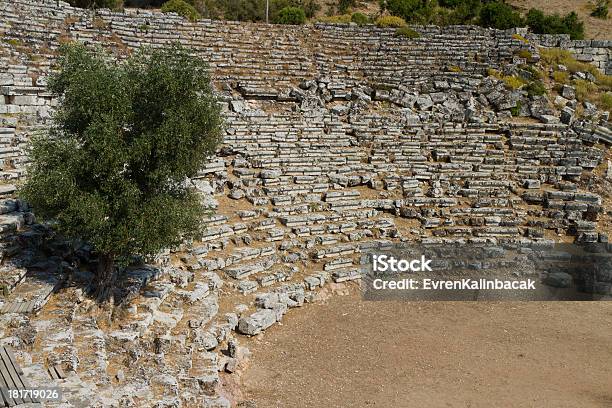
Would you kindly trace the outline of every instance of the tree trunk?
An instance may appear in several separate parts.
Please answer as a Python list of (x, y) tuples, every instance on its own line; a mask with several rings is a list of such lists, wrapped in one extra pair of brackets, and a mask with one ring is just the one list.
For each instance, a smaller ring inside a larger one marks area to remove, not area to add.
[(107, 301), (112, 300), (111, 297), (117, 278), (117, 271), (114, 264), (114, 257), (109, 254), (101, 254), (98, 259), (98, 263), (96, 279), (96, 284), (97, 302), (106, 303)]

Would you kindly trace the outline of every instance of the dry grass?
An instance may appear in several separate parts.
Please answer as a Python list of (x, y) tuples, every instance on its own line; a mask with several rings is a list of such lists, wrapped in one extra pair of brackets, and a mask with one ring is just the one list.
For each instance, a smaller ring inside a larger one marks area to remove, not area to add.
[(488, 75), (496, 78), (503, 81), (508, 89), (514, 90), (518, 89), (527, 83), (524, 80), (518, 77), (514, 76), (505, 76), (500, 72), (494, 69), (488, 69)]
[(378, 27), (385, 28), (391, 27), (394, 28), (400, 28), (406, 26), (406, 22), (400, 17), (399, 17), (387, 15), (379, 18), (375, 22)]
[(324, 23), (326, 23), (347, 24), (351, 22), (351, 14), (342, 14), (344, 15), (325, 16), (318, 18), (317, 21)]
[(552, 75), (552, 79), (553, 78), (555, 82), (562, 84), (568, 84), (569, 82), (569, 73), (565, 71), (554, 71)]
[[(552, 76), (556, 83), (565, 84), (571, 83), (576, 89), (576, 96), (579, 101), (588, 101), (593, 103), (603, 110), (612, 110), (612, 76), (606, 75), (590, 64), (577, 61), (568, 51), (557, 49), (540, 49), (543, 64), (553, 69), (560, 64), (566, 66), (569, 72), (553, 71)], [(576, 80), (570, 81), (569, 74), (577, 72), (590, 72), (595, 78), (595, 82), (591, 82), (586, 80)]]

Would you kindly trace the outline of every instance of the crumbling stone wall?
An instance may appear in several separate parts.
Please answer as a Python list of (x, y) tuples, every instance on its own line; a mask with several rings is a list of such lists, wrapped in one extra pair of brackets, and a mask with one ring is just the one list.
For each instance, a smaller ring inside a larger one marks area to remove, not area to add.
[(579, 61), (591, 63), (607, 75), (612, 75), (612, 40), (570, 40), (569, 35), (547, 35), (529, 34), (525, 37), (537, 44), (546, 47), (551, 47), (565, 49), (571, 52), (575, 57)]

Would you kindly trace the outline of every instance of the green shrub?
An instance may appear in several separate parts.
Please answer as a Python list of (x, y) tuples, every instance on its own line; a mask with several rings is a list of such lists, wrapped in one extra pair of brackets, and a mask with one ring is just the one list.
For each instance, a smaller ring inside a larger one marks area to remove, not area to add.
[(518, 101), (515, 107), (510, 108), (510, 112), (513, 117), (517, 117), (520, 116), (521, 108), (522, 110), (522, 105), (521, 101)]
[(541, 81), (531, 81), (527, 86), (526, 85), (524, 89), (528, 94), (530, 96), (539, 96), (544, 95), (548, 92), (547, 91), (544, 85)]
[(437, 6), (436, 0), (380, 0), (381, 10), (386, 10), (391, 14), (395, 16), (402, 17), (403, 19), (412, 23), (425, 24), (434, 23), (437, 19), (437, 15), (441, 13), (442, 9)]
[(486, 4), (480, 9), (479, 22), (481, 26), (502, 29), (506, 29), (523, 26), (524, 22), (519, 13), (514, 10), (511, 6), (501, 2), (492, 2)]
[(448, 17), (447, 24), (454, 25), (470, 24), (474, 24), (479, 16), (482, 5), (482, 0), (466, 0), (464, 1), (459, 1), (459, 3), (451, 12)]
[(124, 0), (124, 3), (126, 7), (146, 8), (149, 7), (159, 7), (165, 2), (162, 0)]
[(461, 0), (439, 0), (439, 5), (442, 7), (452, 8), (456, 8), (462, 4), (464, 2)]
[(603, 19), (607, 19), (608, 13), (608, 0), (598, 0), (593, 10), (590, 15), (594, 17)]
[(401, 17), (406, 20), (412, 20), (415, 15), (419, 10), (422, 6), (421, 0), (381, 0), (380, 4), (382, 10), (387, 10), (391, 14), (395, 16)]
[[(189, 0), (198, 5), (201, 14), (207, 18), (231, 20), (236, 21), (250, 21), (254, 22), (265, 21), (266, 0)], [(321, 9), (320, 2), (313, 0), (269, 0), (269, 21), (274, 22), (276, 21), (281, 10), (287, 7), (298, 7), (303, 9), (307, 19), (313, 17)]]
[(571, 12), (562, 18), (562, 23), (565, 28), (565, 34), (569, 34), (571, 39), (576, 40), (580, 40), (584, 39), (584, 23), (580, 20), (578, 16), (575, 12)]
[(385, 28), (391, 27), (396, 28), (398, 28), (406, 26), (406, 23), (404, 19), (400, 17), (394, 16), (387, 16), (389, 15), (380, 17), (376, 20), (376, 24), (378, 27)]
[(414, 30), (406, 26), (405, 27), (401, 27), (396, 30), (395, 35), (395, 36), (408, 38), (412, 39), (421, 37), (420, 36), (420, 34)]
[(526, 16), (526, 22), (532, 31), (539, 34), (569, 34), (571, 39), (584, 39), (584, 25), (575, 12), (572, 12), (563, 17), (559, 16), (558, 14), (546, 15), (540, 10), (534, 9), (530, 9)]
[(190, 20), (191, 21), (195, 21), (200, 18), (200, 15), (196, 9), (190, 4), (183, 0), (170, 0), (165, 3), (161, 6), (161, 11), (165, 13), (173, 12), (178, 14)]
[(349, 10), (350, 9), (355, 7), (356, 5), (356, 0), (339, 0), (338, 3), (337, 8), (338, 12), (342, 14), (346, 14)]
[(530, 73), (532, 79), (536, 79), (541, 80), (544, 76), (544, 74), (540, 70), (536, 68), (532, 65), (524, 64), (526, 65), (521, 65), (521, 67), (520, 68)]
[(369, 17), (362, 13), (356, 12), (357, 13), (353, 13), (350, 20), (360, 26), (364, 25), (369, 23), (370, 21)]
[(102, 8), (117, 9), (121, 8), (123, 2), (120, 0), (68, 0), (69, 4), (75, 7), (86, 8)]
[(306, 19), (305, 13), (303, 9), (299, 7), (285, 7), (279, 12), (274, 22), (278, 24), (299, 25), (304, 23)]
[[(320, 11), (320, 4), (315, 0), (270, 0), (270, 11), (269, 13), (270, 21), (275, 21), (279, 14), (281, 10), (287, 7), (295, 7), (300, 8), (304, 11), (306, 18), (312, 18), (319, 9)], [(260, 2), (262, 9), (261, 9), (264, 14), (265, 19), (265, 0), (256, 0)], [(254, 1), (252, 0), (245, 0), (248, 1)]]
[(546, 17), (543, 11), (537, 9), (532, 8), (528, 12), (526, 16), (526, 22), (529, 27), (534, 31), (543, 31), (546, 26), (547, 26), (546, 21)]

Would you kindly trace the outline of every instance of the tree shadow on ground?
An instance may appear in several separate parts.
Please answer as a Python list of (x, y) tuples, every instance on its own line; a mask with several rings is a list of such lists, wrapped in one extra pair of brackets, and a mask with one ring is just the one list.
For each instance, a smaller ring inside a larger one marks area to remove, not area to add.
[(126, 304), (141, 294), (143, 288), (162, 273), (158, 266), (143, 264), (133, 265), (121, 269), (115, 286), (108, 299), (100, 299), (97, 295), (96, 284), (97, 256), (88, 244), (75, 240), (66, 239), (46, 225), (34, 224), (24, 230), (16, 232), (6, 239), (7, 247), (5, 258), (2, 263), (2, 269), (7, 276), (12, 273), (17, 275), (14, 280), (20, 279), (13, 287), (5, 289), (5, 301), (9, 302), (14, 301), (31, 300), (37, 296), (49, 296), (63, 288), (71, 287), (81, 289), (84, 296), (96, 302), (99, 306), (104, 307), (110, 303), (116, 306)]

